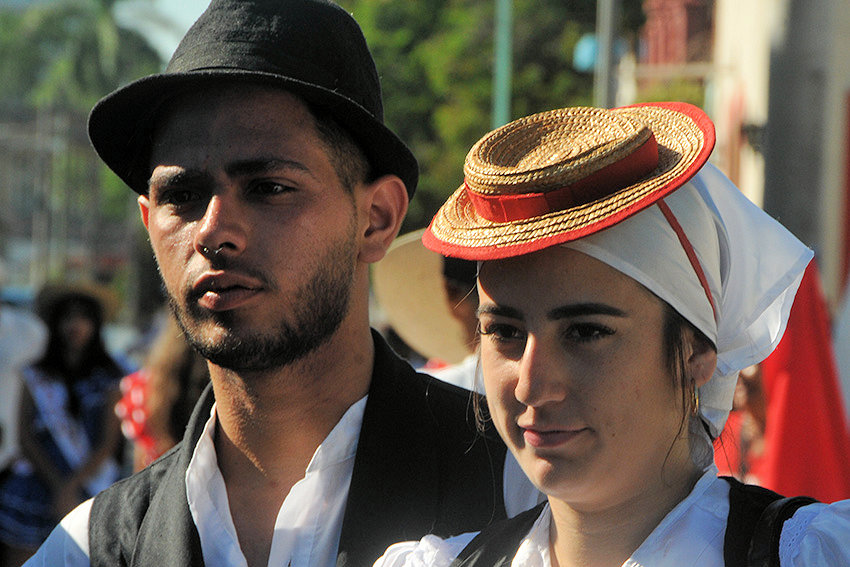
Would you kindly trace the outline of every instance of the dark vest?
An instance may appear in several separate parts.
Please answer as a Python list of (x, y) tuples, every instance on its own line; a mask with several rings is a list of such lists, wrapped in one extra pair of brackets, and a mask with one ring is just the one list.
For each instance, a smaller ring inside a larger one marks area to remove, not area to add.
[[(782, 525), (801, 506), (816, 502), (808, 497), (784, 498), (776, 493), (761, 487), (743, 484), (733, 478), (723, 477), (730, 485), (730, 508), (724, 541), (724, 562), (727, 567), (780, 567), (778, 551)], [(477, 535), (461, 552), (449, 567), (509, 567), (523, 540), (530, 531), (546, 504), (542, 504), (511, 519), (493, 524)]]
[[(373, 332), (375, 347), (375, 363), (339, 542), (337, 567), (368, 567), (394, 542), (418, 539), (430, 532), (444, 537), (477, 530), (505, 516), (503, 496), (503, 468), (506, 449), (494, 432), (477, 433), (468, 392), (418, 373), (393, 353), (380, 336)], [(185, 472), (214, 400), (209, 387), (195, 408), (182, 442), (146, 469), (102, 492), (94, 499), (89, 526), (92, 567), (141, 566), (203, 566), (199, 537), (189, 510), (185, 488)]]

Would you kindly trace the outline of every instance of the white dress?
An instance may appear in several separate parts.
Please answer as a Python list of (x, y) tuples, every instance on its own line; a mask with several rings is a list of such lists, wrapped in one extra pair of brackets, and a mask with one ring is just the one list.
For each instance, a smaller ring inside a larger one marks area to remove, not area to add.
[[(625, 563), (622, 567), (724, 567), (723, 546), (729, 506), (729, 484), (718, 477), (713, 465), (702, 476), (691, 493), (668, 514)], [(831, 504), (814, 504), (801, 508), (784, 524), (780, 544), (780, 558), (782, 567), (821, 567), (850, 566), (850, 499)], [(403, 542), (390, 547), (373, 567), (447, 567), (476, 534), (465, 534), (447, 539), (428, 536), (417, 542)], [(550, 509), (547, 505), (521, 544), (511, 567), (550, 567), (549, 540)]]

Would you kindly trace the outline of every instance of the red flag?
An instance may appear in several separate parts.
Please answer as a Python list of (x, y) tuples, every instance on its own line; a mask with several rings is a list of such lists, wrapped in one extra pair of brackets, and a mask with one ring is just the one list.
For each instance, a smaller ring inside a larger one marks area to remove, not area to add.
[(777, 348), (761, 365), (761, 374), (767, 403), (763, 455), (750, 463), (749, 472), (760, 485), (786, 495), (809, 495), (827, 503), (850, 497), (850, 438), (838, 381), (829, 320), (816, 263), (812, 262), (807, 269), (793, 305), (785, 334)]

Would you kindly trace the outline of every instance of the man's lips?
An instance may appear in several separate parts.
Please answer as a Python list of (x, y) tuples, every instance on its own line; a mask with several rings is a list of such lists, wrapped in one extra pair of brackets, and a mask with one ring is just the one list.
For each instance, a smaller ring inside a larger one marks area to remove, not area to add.
[(214, 311), (225, 311), (239, 307), (260, 293), (263, 289), (263, 284), (254, 278), (235, 273), (222, 272), (218, 273), (208, 273), (203, 275), (196, 280), (192, 288), (192, 297), (197, 298), (198, 306)]

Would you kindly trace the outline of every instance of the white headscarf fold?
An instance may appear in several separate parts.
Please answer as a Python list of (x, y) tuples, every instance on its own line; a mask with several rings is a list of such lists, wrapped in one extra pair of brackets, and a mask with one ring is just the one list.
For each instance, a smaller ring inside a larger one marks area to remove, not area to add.
[(738, 371), (761, 361), (773, 351), (783, 335), (794, 296), (813, 253), (786, 229), (752, 203), (714, 166), (706, 164), (692, 180), (664, 199), (692, 246), (703, 272), (717, 311), (717, 316), (678, 236), (658, 206), (654, 205), (610, 228), (564, 245), (602, 261), (639, 282), (666, 302), (707, 336), (717, 347), (718, 363), (714, 375), (700, 390), (700, 412), (709, 424), (712, 436), (718, 436), (730, 412)]

